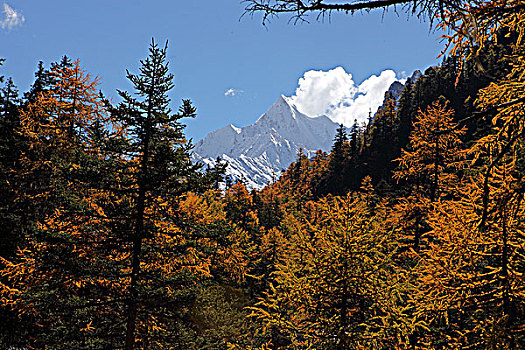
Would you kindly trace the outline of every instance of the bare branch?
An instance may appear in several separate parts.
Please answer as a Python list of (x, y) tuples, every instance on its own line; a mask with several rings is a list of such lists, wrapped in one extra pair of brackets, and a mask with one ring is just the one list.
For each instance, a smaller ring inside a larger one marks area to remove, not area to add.
[(269, 20), (269, 18), (278, 16), (279, 14), (288, 13), (292, 14), (296, 21), (305, 21), (304, 17), (311, 13), (318, 13), (317, 19), (322, 18), (325, 13), (329, 14), (333, 11), (338, 12), (343, 12), (352, 14), (357, 11), (370, 11), (376, 9), (385, 9), (391, 7), (397, 8), (398, 4), (406, 12), (418, 16), (427, 16), (432, 20), (436, 13), (442, 13), (445, 8), (456, 9), (460, 6), (462, 2), (457, 0), (426, 0), (422, 1), (414, 0), (369, 0), (347, 1), (343, 0), (337, 3), (326, 3), (325, 0), (308, 0), (304, 1), (298, 0), (245, 0), (245, 13), (252, 14), (259, 13), (263, 13), (263, 25)]

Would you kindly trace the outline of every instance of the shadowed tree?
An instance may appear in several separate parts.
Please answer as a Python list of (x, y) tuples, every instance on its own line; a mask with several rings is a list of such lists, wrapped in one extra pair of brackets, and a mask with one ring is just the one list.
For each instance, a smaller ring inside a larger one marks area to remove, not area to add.
[[(177, 226), (176, 202), (178, 197), (189, 190), (208, 188), (217, 184), (216, 177), (202, 175), (200, 166), (190, 161), (189, 153), (192, 147), (184, 137), (181, 118), (195, 117), (196, 110), (189, 100), (185, 100), (177, 113), (172, 113), (169, 107), (170, 101), (168, 93), (173, 87), (173, 75), (169, 73), (166, 58), (167, 47), (160, 48), (152, 41), (149, 56), (141, 62), (140, 73), (136, 75), (128, 72), (127, 76), (135, 90), (134, 95), (119, 90), (123, 102), (112, 112), (115, 119), (122, 124), (127, 136), (121, 146), (120, 154), (131, 159), (125, 171), (130, 175), (126, 195), (130, 201), (125, 213), (131, 220), (126, 238), (130, 244), (130, 276), (126, 299), (127, 303), (125, 349), (133, 349), (138, 339), (141, 347), (147, 346), (152, 339), (148, 324), (155, 317), (162, 321), (163, 317), (153, 316), (159, 312), (168, 315), (180, 312), (185, 298), (191, 296), (190, 288), (185, 291), (184, 286), (193, 275), (209, 275), (207, 261), (183, 258), (199, 247), (191, 247), (195, 238), (183, 238), (184, 234)], [(165, 262), (158, 259), (162, 251), (173, 254), (170, 262), (173, 274), (166, 274)], [(165, 293), (169, 287), (173, 292)], [(168, 248), (165, 244), (174, 245)]]

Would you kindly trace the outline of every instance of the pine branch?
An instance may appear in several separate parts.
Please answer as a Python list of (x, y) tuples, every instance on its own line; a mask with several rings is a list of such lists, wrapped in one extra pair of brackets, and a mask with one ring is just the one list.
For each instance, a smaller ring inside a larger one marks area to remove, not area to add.
[(464, 126), (467, 122), (484, 116), (489, 115), (503, 108), (509, 107), (513, 105), (525, 102), (525, 96), (520, 98), (500, 104), (492, 107), (483, 111), (478, 111), (474, 112), (468, 117), (462, 119), (458, 121), (454, 127), (448, 129), (432, 131), (435, 135), (447, 134), (454, 131), (459, 129)]

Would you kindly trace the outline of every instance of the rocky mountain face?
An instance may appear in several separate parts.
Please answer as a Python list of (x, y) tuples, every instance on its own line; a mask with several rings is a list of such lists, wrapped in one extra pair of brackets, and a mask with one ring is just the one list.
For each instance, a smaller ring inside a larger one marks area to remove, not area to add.
[[(388, 90), (385, 93), (385, 97), (383, 102), (383, 106), (385, 104), (388, 99), (388, 98), (393, 97), (396, 102), (399, 98), (402, 92), (405, 87), (405, 85), (399, 81), (394, 81), (390, 86)], [(422, 75), (421, 71), (417, 70), (413, 72), (413, 73), (407, 80), (411, 80), (411, 83), (415, 83)]]
[(312, 156), (318, 150), (328, 151), (331, 147), (338, 124), (324, 116), (313, 118), (307, 116), (298, 111), (288, 97), (280, 96), (277, 100), (254, 124), (240, 128), (230, 125), (210, 133), (195, 145), (193, 159), (211, 166), (215, 164), (217, 157), (228, 162), (227, 174), (235, 180), (242, 179), (250, 188), (260, 188), (279, 176), (280, 172), (288, 167), (296, 158), (298, 152), (301, 147), (305, 155)]
[(391, 97), (390, 96), (396, 100), (398, 100), (404, 88), (404, 86), (401, 82), (397, 81), (395, 81), (395, 82), (391, 84), (389, 88), (385, 94), (385, 99), (384, 97), (383, 106), (386, 102), (387, 98)]

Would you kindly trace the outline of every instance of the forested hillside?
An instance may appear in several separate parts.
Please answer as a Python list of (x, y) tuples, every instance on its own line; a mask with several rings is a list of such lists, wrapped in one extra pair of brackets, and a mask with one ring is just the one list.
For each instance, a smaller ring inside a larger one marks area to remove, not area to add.
[(122, 102), (114, 104), (97, 91), (98, 82), (76, 62), (66, 57), (48, 67), (40, 63), (31, 90), (21, 95), (10, 78), (2, 77), (0, 104), (0, 347), (40, 349), (519, 349), (525, 348), (525, 110), (525, 6), (522, 1), (452, 2), (370, 2), (327, 4), (323, 1), (248, 0), (248, 11), (261, 11), (268, 16), (288, 11), (300, 18), (311, 12), (346, 11), (405, 4), (407, 11), (432, 18), (440, 27), (448, 28), (446, 56), (441, 66), (428, 68), (416, 81), (408, 82), (398, 101), (386, 95), (385, 104), (368, 123), (338, 130), (330, 153), (319, 152), (311, 159), (301, 153), (281, 178), (259, 191), (248, 191), (241, 182), (219, 189), (225, 164), (204, 170), (190, 161), (191, 146), (185, 138), (181, 118), (196, 117), (196, 108), (186, 99), (176, 113), (169, 108), (173, 79), (166, 58), (166, 49), (153, 43), (138, 73), (126, 73), (134, 91), (118, 91)]
[[(385, 190), (399, 190), (398, 181), (392, 178), (392, 171), (399, 165), (395, 160), (400, 157), (402, 149), (406, 149), (409, 143), (409, 139), (417, 113), (425, 109), (437, 100), (448, 101), (448, 105), (454, 110), (453, 120), (468, 128), (468, 132), (461, 139), (468, 144), (489, 131), (491, 122), (489, 115), (476, 118), (469, 117), (478, 110), (474, 104), (479, 90), (486, 87), (496, 79), (500, 79), (511, 70), (509, 62), (506, 58), (510, 53), (510, 45), (517, 38), (500, 33), (497, 42), (491, 42), (484, 46), (478, 56), (470, 58), (463, 62), (455, 55), (444, 59), (440, 66), (427, 68), (423, 74), (414, 81), (409, 78), (400, 96), (396, 99), (387, 92), (384, 104), (374, 116), (370, 115), (368, 122), (361, 126), (356, 122), (347, 133), (344, 128), (339, 130), (330, 155), (320, 154), (309, 162), (300, 155), (298, 160), (288, 170), (283, 179), (288, 182), (306, 184), (315, 199), (330, 194), (344, 195), (350, 190), (358, 190), (364, 176), (371, 176), (373, 183)], [(316, 164), (323, 159), (327, 160), (324, 165)], [(292, 178), (298, 175), (302, 180)]]

